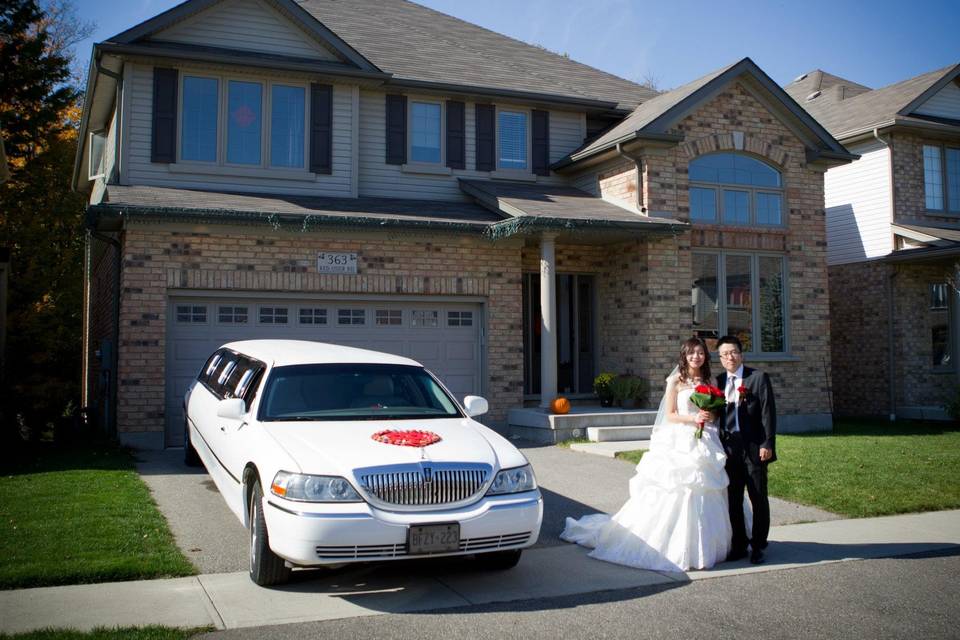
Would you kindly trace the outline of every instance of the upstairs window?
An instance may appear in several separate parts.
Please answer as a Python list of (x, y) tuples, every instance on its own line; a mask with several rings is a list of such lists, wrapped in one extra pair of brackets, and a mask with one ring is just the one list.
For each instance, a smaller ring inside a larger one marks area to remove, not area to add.
[(300, 168), (304, 167), (305, 125), (305, 89), (301, 87), (281, 85), (273, 85), (271, 93), (271, 128), (270, 151), (271, 165), (277, 167)]
[(926, 209), (932, 211), (948, 211), (954, 213), (960, 213), (960, 148), (944, 147), (933, 145), (923, 145), (923, 154), (925, 203)]
[(528, 114), (524, 112), (501, 110), (498, 113), (498, 165), (499, 169), (518, 170), (528, 170)]
[(228, 87), (227, 144), (226, 161), (231, 164), (240, 164), (259, 165), (261, 161), (261, 134), (262, 88), (260, 83), (236, 81), (229, 81)]
[(182, 130), (181, 143), (181, 156), (183, 160), (206, 162), (217, 162), (218, 106), (219, 84), (217, 78), (206, 78), (191, 76), (184, 76), (183, 83)]
[(412, 162), (441, 163), (441, 142), (442, 112), (440, 103), (418, 102), (412, 102), (411, 109), (411, 142), (410, 157)]
[(785, 224), (783, 213), (783, 186), (780, 172), (759, 160), (745, 155), (732, 153), (718, 153), (701, 156), (689, 163), (690, 199), (690, 217), (693, 222), (736, 225), (781, 226)]

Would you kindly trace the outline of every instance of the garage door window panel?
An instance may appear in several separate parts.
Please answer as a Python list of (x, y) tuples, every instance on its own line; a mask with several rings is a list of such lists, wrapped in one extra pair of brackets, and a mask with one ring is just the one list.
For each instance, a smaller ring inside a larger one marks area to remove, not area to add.
[(365, 309), (338, 309), (338, 325), (364, 325), (366, 318)]
[(439, 326), (439, 311), (433, 310), (413, 310), (411, 326), (425, 328), (435, 328)]
[(207, 307), (204, 305), (177, 305), (176, 310), (176, 322), (186, 324), (205, 324), (207, 321)]
[(324, 308), (299, 308), (299, 323), (302, 325), (327, 325), (327, 310)]
[(402, 325), (402, 311), (397, 309), (377, 309), (375, 312), (375, 324), (379, 326), (398, 326)]
[(447, 324), (451, 327), (471, 327), (473, 324), (473, 311), (448, 311)]
[(270, 325), (284, 324), (284, 325), (288, 323), (288, 309), (284, 307), (262, 306), (259, 310), (259, 320), (260, 324), (272, 324)]
[(246, 324), (248, 321), (248, 308), (244, 306), (218, 306), (218, 322), (222, 324)]

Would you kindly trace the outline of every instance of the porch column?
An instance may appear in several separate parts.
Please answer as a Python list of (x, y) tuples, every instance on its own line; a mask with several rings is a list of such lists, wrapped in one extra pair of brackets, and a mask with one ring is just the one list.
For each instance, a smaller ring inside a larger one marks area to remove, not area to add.
[(557, 394), (557, 356), (556, 352), (557, 338), (555, 256), (555, 236), (551, 234), (544, 234), (540, 241), (541, 252), (540, 263), (540, 287), (541, 297), (540, 301), (541, 319), (541, 398), (540, 407), (547, 407)]

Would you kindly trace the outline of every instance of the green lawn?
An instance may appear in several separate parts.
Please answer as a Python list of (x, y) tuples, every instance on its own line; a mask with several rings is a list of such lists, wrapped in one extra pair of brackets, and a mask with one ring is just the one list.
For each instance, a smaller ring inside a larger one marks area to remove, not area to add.
[(638, 464), (645, 450), (636, 450), (619, 452), (615, 454), (615, 458), (626, 460), (634, 464)]
[(769, 494), (792, 501), (815, 506), (850, 517), (865, 517), (956, 508), (960, 507), (960, 429), (950, 424), (910, 422), (884, 423), (862, 421), (838, 421), (830, 434), (778, 435), (777, 440), (778, 461), (769, 467)]
[(126, 451), (106, 446), (71, 450), (41, 450), (4, 466), (0, 480), (0, 588), (4, 589), (189, 575), (197, 571), (175, 545), (165, 520), (158, 511), (147, 488), (134, 471), (132, 458)]
[[(939, 423), (899, 422), (892, 424), (877, 421), (837, 421), (833, 433), (777, 435), (778, 461), (769, 467), (769, 494), (786, 500), (814, 506), (849, 517), (867, 517), (903, 513), (960, 508), (960, 427)], [(639, 461), (642, 451), (621, 452), (618, 457), (635, 463)]]
[(98, 628), (88, 632), (83, 632), (72, 630), (51, 629), (10, 635), (0, 633), (0, 640), (185, 640), (199, 633), (208, 631), (211, 629), (181, 629), (158, 626), (148, 626), (135, 628)]

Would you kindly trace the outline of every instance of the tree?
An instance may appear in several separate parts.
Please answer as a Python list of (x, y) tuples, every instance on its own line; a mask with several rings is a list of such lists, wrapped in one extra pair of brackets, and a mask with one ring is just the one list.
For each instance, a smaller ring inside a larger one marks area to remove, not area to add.
[[(10, 179), (0, 186), (0, 236), (11, 252), (5, 369), (0, 386), (0, 418), (7, 426), (28, 427), (36, 433), (55, 420), (71, 405), (76, 406), (80, 373), (84, 196), (72, 191), (70, 183), (77, 146), (78, 90), (71, 82), (69, 45), (71, 34), (51, 34), (50, 27), (58, 24), (32, 0), (0, 0), (0, 56), (5, 62), (0, 71), (0, 124), (11, 170)], [(69, 24), (70, 5), (62, 2), (53, 6), (60, 12), (59, 24)]]

